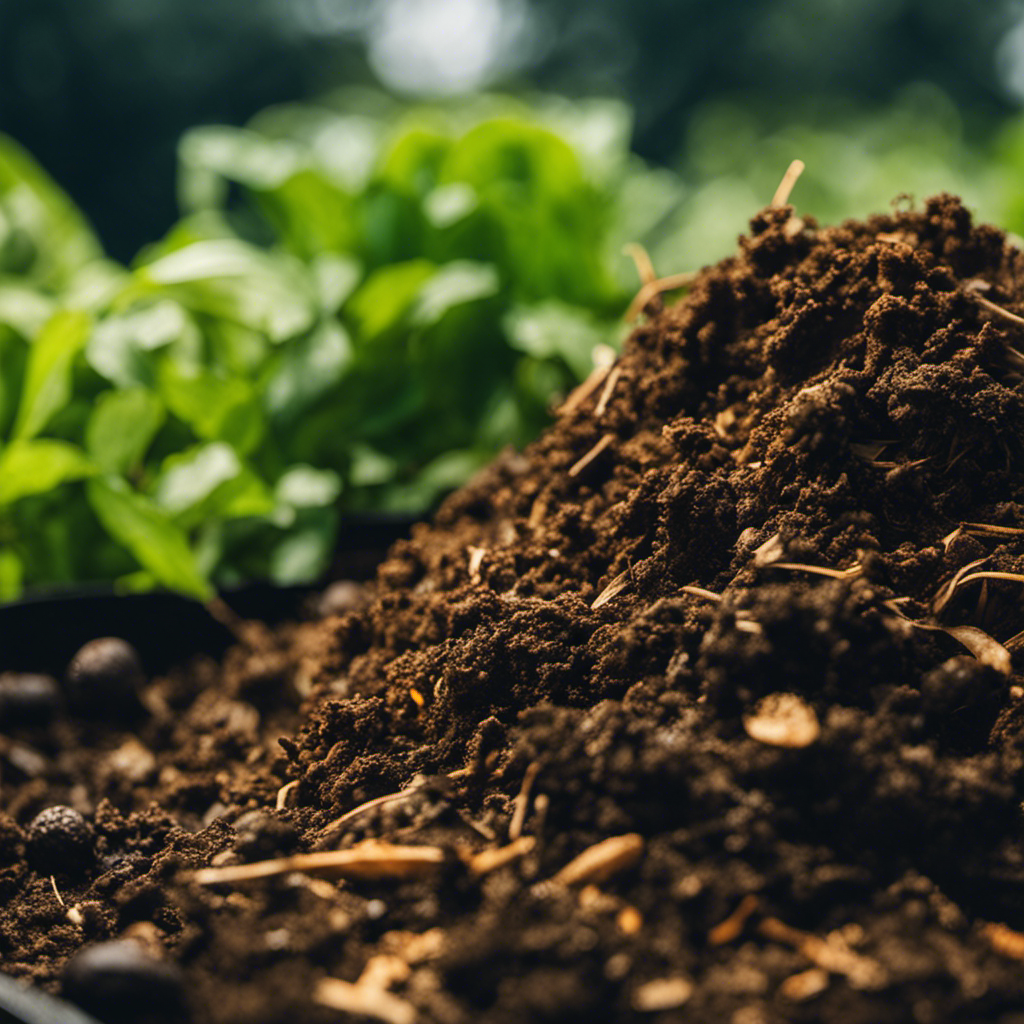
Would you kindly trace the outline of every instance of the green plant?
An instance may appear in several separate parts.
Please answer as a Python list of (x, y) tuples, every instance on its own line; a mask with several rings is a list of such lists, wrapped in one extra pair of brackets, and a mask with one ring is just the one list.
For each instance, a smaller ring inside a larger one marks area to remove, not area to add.
[(0, 155), (0, 599), (14, 598), (23, 587), (104, 579), (129, 587), (167, 586), (206, 599), (216, 586), (260, 577), (287, 584), (311, 579), (325, 568), (346, 510), (420, 513), (507, 444), (524, 444), (544, 425), (551, 400), (589, 372), (594, 346), (616, 342), (632, 275), (619, 250), (660, 221), (679, 198), (675, 178), (646, 168), (628, 153), (629, 120), (621, 105), (488, 98), (447, 108), (407, 108), (374, 94), (348, 93), (320, 105), (271, 109), (246, 129), (198, 128), (181, 142), (183, 221), (126, 269), (109, 263), (73, 206), (15, 145), (4, 141)]

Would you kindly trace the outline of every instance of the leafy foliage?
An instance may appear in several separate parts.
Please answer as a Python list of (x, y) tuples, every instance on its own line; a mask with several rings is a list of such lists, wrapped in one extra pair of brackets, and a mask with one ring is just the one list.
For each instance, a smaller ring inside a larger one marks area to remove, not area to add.
[(675, 180), (649, 170), (628, 154), (629, 118), (617, 104), (484, 99), (448, 108), (407, 108), (371, 93), (347, 93), (321, 105), (269, 109), (247, 129), (208, 127), (190, 132), (181, 144), (183, 220), (126, 269), (109, 262), (70, 202), (15, 144), (0, 140), (0, 600), (26, 587), (113, 578), (130, 587), (167, 586), (204, 599), (219, 585), (263, 577), (287, 584), (309, 580), (325, 569), (346, 510), (419, 513), (508, 444), (524, 444), (544, 425), (551, 401), (589, 371), (595, 345), (615, 342), (632, 275), (619, 250), (663, 218), (680, 196)]

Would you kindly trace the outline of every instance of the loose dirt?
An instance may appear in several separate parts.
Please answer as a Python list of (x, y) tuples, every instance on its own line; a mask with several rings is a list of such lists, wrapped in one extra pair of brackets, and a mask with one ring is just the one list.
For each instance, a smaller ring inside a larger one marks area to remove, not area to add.
[[(0, 799), (0, 967), (89, 1003), (90, 962), (64, 963), (84, 946), (124, 938), (177, 974), (195, 1024), (326, 1024), (354, 1013), (393, 1024), (652, 1020), (707, 1024), (1024, 1022), (1024, 689), (1013, 672), (1018, 633), (1024, 629), (1024, 320), (1024, 255), (945, 195), (914, 209), (823, 230), (786, 206), (760, 212), (735, 257), (698, 273), (685, 299), (664, 310), (656, 298), (616, 364), (570, 399), (550, 430), (524, 453), (508, 452), (389, 553), (373, 584), (342, 602), (342, 613), (274, 632), (254, 626), (221, 666), (204, 660), (143, 685), (141, 715), (127, 723), (56, 713), (49, 723), (4, 721)], [(40, 873), (26, 831), (38, 812), (55, 803), (75, 807), (94, 828), (95, 853)], [(171, 997), (152, 1019), (181, 1019)]]

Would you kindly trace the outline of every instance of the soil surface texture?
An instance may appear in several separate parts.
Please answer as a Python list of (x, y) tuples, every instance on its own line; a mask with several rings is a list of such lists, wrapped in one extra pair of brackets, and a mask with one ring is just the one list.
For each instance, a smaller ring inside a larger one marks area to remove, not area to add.
[(653, 301), (620, 358), (569, 397), (548, 432), (523, 453), (508, 452), (389, 553), (372, 585), (335, 588), (322, 616), (275, 632), (249, 623), (222, 665), (208, 660), (150, 679), (121, 648), (77, 658), (67, 681), (0, 677), (0, 970), (71, 998), (103, 1020), (230, 1024), (630, 1022), (904, 1024), (1024, 1023), (1024, 688), (1016, 674), (1024, 603), (1024, 255), (947, 195), (917, 208), (824, 229), (785, 206), (758, 213), (736, 256), (702, 271), (676, 306)]

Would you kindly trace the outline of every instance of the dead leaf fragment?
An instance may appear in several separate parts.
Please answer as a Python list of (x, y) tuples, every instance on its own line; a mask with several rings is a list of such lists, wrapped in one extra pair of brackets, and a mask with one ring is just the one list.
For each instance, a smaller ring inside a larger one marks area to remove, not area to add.
[(758, 703), (752, 713), (743, 718), (744, 729), (752, 739), (770, 746), (797, 749), (808, 747), (820, 737), (820, 725), (815, 711), (804, 699), (793, 693), (775, 693), (767, 696)]

